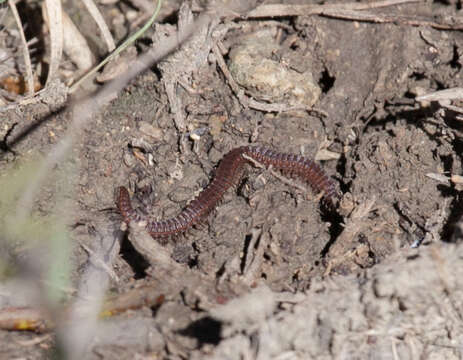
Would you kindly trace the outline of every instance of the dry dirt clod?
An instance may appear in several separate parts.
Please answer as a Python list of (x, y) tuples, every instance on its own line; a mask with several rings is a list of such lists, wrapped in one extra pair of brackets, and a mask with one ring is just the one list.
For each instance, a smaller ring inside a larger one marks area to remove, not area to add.
[(322, 90), (315, 82), (309, 69), (301, 74), (293, 70), (287, 65), (274, 59), (274, 54), (278, 52), (280, 46), (276, 38), (276, 28), (260, 30), (247, 37), (242, 43), (231, 50), (229, 66), (232, 75), (237, 83), (246, 89), (248, 93), (258, 100), (265, 101), (272, 103), (279, 102), (283, 102), (289, 105), (304, 105), (310, 108), (317, 102)]

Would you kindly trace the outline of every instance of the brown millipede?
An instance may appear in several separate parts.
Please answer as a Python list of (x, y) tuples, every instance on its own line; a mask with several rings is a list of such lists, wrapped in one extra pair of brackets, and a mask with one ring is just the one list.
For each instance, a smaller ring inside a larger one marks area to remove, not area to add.
[(170, 237), (184, 232), (205, 218), (216, 206), (229, 188), (238, 184), (241, 179), (245, 165), (251, 162), (242, 155), (246, 155), (267, 167), (271, 166), (286, 174), (296, 176), (306, 181), (316, 192), (322, 192), (324, 201), (330, 205), (337, 203), (338, 196), (334, 182), (313, 160), (297, 155), (280, 153), (264, 147), (243, 146), (232, 150), (223, 157), (216, 170), (215, 176), (208, 186), (176, 216), (166, 220), (155, 220), (143, 217), (136, 212), (132, 207), (128, 191), (125, 187), (119, 187), (116, 202), (119, 210), (127, 224), (131, 222), (144, 220), (147, 222), (146, 229), (151, 236), (156, 239)]

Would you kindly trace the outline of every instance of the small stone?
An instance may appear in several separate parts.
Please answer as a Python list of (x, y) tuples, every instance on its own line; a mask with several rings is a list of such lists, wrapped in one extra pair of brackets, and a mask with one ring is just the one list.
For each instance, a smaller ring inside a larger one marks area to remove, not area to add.
[(200, 135), (196, 134), (198, 133), (191, 132), (190, 134), (190, 138), (195, 141), (201, 140), (200, 139)]

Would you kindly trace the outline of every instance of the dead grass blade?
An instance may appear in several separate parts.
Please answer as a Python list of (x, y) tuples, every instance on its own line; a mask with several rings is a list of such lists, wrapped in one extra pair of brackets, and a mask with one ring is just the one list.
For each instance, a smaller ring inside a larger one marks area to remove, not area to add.
[(115, 49), (115, 44), (114, 39), (101, 13), (95, 4), (93, 0), (82, 0), (87, 9), (97, 24), (101, 32), (103, 38), (106, 43), (109, 53)]
[[(62, 15), (63, 27), (63, 49), (66, 54), (77, 67), (80, 71), (78, 72), (81, 74), (91, 68), (95, 61), (95, 57), (90, 49), (86, 40), (79, 30), (67, 14), (63, 11)], [(76, 77), (79, 77), (78, 73)]]
[(58, 76), (58, 69), (61, 62), (63, 47), (63, 31), (62, 8), (60, 0), (45, 0), (42, 10), (45, 21), (47, 21), (50, 33), (50, 38), (51, 48), (49, 69), (46, 82), (45, 87), (54, 79)]
[(101, 62), (84, 76), (75, 83), (71, 87), (69, 91), (71, 94), (77, 90), (80, 85), (90, 77), (96, 73), (102, 67), (112, 60), (130, 45), (134, 42), (152, 25), (160, 10), (162, 2), (162, 0), (158, 0), (156, 9), (153, 14), (143, 27), (141, 28), (133, 34), (108, 56)]
[(29, 50), (20, 18), (14, 0), (8, 0), (10, 7), (18, 27), (18, 29), (22, 43), (23, 47), (23, 55), (26, 68), (27, 93), (28, 95), (32, 96), (34, 93), (34, 82), (31, 62)]

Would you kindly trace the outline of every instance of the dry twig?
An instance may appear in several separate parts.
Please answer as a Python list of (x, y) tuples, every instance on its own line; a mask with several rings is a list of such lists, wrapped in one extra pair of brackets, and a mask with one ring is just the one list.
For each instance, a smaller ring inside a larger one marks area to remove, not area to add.
[(428, 26), (442, 30), (463, 30), (463, 22), (458, 22), (451, 24), (440, 23), (424, 18), (419, 18), (394, 14), (393, 15), (383, 14), (375, 14), (362, 11), (350, 10), (326, 10), (321, 15), (334, 18), (375, 23), (396, 23), (415, 26)]
[(360, 3), (356, 2), (350, 3), (328, 4), (322, 5), (301, 5), (265, 4), (257, 7), (246, 15), (247, 18), (256, 18), (279, 17), (296, 16), (319, 15), (323, 15), (328, 12), (333, 11), (342, 11), (365, 10), (376, 8), (386, 7), (417, 2), (423, 2), (423, 0), (384, 0), (386, 1), (381, 1), (366, 3)]
[[(139, 309), (144, 306), (151, 307), (161, 305), (164, 300), (164, 295), (158, 291), (157, 284), (136, 288), (128, 291), (122, 294), (113, 296), (107, 299), (104, 303), (99, 312), (99, 317), (110, 317), (129, 310)], [(0, 310), (0, 329), (4, 330), (45, 332), (53, 330), (57, 324), (49, 318), (46, 311), (41, 310), (40, 308), (24, 307), (8, 308)], [(68, 318), (72, 307), (70, 307), (64, 311), (64, 318)]]
[(246, 16), (248, 18), (261, 18), (291, 16), (299, 16), (318, 15), (341, 19), (379, 23), (398, 23), (415, 26), (429, 26), (437, 29), (446, 30), (463, 30), (463, 24), (459, 18), (453, 18), (453, 22), (439, 23), (429, 19), (398, 15), (380, 14), (369, 13), (363, 10), (373, 9), (394, 6), (419, 2), (425, 2), (422, 0), (387, 0), (368, 3), (346, 3), (318, 5), (294, 5), (272, 4), (264, 4), (249, 12)]

